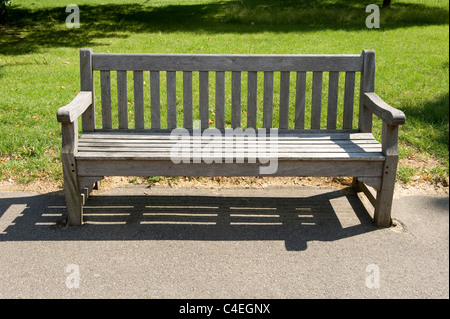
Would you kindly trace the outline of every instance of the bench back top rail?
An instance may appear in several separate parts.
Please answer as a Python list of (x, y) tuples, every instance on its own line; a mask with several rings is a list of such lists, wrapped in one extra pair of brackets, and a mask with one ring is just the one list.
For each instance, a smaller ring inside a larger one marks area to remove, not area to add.
[[(93, 53), (91, 49), (81, 49), (80, 54), (81, 90), (94, 91), (92, 105), (83, 115), (83, 131), (114, 130), (161, 130), (182, 127), (189, 129), (196, 128), (276, 128), (290, 130), (314, 130), (371, 131), (371, 116), (354, 107), (355, 96), (362, 96), (364, 92), (373, 92), (375, 51), (364, 51), (359, 55), (210, 55), (188, 54), (115, 54)], [(353, 120), (359, 110), (357, 124)], [(95, 88), (99, 91), (96, 99)], [(359, 81), (359, 91), (355, 90)]]

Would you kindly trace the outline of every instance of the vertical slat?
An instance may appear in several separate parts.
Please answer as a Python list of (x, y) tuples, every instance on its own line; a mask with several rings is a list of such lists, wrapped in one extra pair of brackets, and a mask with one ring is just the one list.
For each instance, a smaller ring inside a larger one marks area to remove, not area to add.
[(247, 102), (247, 128), (252, 128), (256, 129), (257, 109), (257, 72), (255, 71), (250, 71), (252, 72), (248, 72), (248, 79)]
[(295, 122), (295, 129), (304, 129), (305, 113), (305, 104), (306, 82), (306, 72), (302, 71), (301, 72), (297, 72), (296, 85), (296, 95)]
[(135, 118), (135, 128), (138, 129), (144, 129), (144, 107), (143, 84), (143, 72), (141, 71), (133, 71), (134, 87), (134, 96)]
[(362, 98), (366, 92), (374, 92), (375, 63), (375, 51), (370, 50), (366, 50), (362, 52), (364, 59), (363, 72), (361, 72), (360, 93), (360, 98), (359, 121), (359, 128), (361, 132), (372, 132), (372, 113), (364, 106), (362, 102)]
[(201, 126), (201, 129), (208, 128), (209, 126), (209, 73), (206, 71), (202, 71), (200, 72), (199, 73), (199, 106)]
[(263, 128), (271, 128), (272, 126), (273, 104), (273, 71), (267, 71), (265, 72), (264, 73), (264, 85), (263, 108)]
[(232, 71), (232, 108), (231, 112), (232, 122), (232, 128), (237, 128), (241, 126), (240, 120), (241, 118), (241, 72), (236, 71)]
[(217, 71), (215, 77), (216, 75), (215, 96), (215, 124), (216, 128), (221, 129), (225, 127), (224, 115), (225, 101), (225, 72), (221, 71)]
[(321, 111), (322, 88), (322, 84), (323, 74), (322, 72), (317, 71), (313, 73), (312, 95), (311, 116), (311, 129), (320, 129)]
[(336, 129), (337, 115), (338, 89), (339, 91), (339, 72), (329, 72), (329, 76), (328, 97), (327, 122), (327, 129)]
[(110, 77), (110, 71), (106, 70), (100, 71), (101, 87), (101, 93), (102, 115), (102, 127), (105, 129), (112, 129), (112, 123), (111, 100)]
[(176, 120), (177, 115), (176, 110), (176, 72), (174, 71), (167, 71), (166, 80), (167, 78), (167, 124), (169, 129), (176, 128), (177, 124), (177, 118)]
[(354, 100), (355, 78), (355, 72), (351, 71), (347, 72), (346, 71), (345, 80), (344, 103), (343, 118), (343, 129), (352, 129), (353, 125), (353, 114)]
[(88, 91), (92, 92), (92, 105), (83, 113), (82, 118), (82, 130), (85, 132), (90, 132), (95, 130), (95, 120), (94, 85), (94, 81), (92, 63), (92, 49), (80, 49), (80, 87), (81, 91)]
[(158, 71), (151, 71), (150, 74), (150, 82), (151, 104), (151, 128), (159, 129), (160, 127), (160, 72)]
[(193, 128), (193, 114), (192, 85), (192, 72), (190, 71), (187, 71), (183, 72), (183, 122), (184, 128), (190, 129)]
[(117, 73), (117, 83), (118, 105), (118, 111), (119, 129), (128, 129), (128, 119), (127, 96), (127, 71), (118, 70)]
[(279, 122), (279, 128), (282, 129), (286, 129), (288, 128), (289, 118), (289, 92), (290, 76), (290, 72), (281, 72), (280, 77), (280, 99)]

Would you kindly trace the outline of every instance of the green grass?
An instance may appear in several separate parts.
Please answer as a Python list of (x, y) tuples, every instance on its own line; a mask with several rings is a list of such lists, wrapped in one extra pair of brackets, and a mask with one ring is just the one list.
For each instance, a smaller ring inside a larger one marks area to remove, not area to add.
[[(376, 76), (376, 92), (389, 104), (404, 111), (408, 122), (400, 128), (400, 158), (418, 153), (438, 159), (440, 164), (428, 172), (437, 180), (448, 178), (449, 152), (449, 5), (447, 1), (431, 0), (394, 0), (391, 9), (381, 9), (381, 28), (368, 30), (365, 26), (365, 6), (373, 1), (346, 0), (296, 1), (229, 0), (219, 1), (206, 0), (100, 1), (79, 1), (81, 28), (68, 30), (65, 25), (66, 16), (65, 7), (70, 1), (14, 1), (9, 10), (10, 25), (0, 27), (0, 178), (17, 180), (24, 183), (40, 179), (61, 180), (60, 146), (61, 129), (56, 120), (56, 110), (71, 101), (79, 90), (79, 48), (92, 47), (95, 52), (163, 53), (290, 54), (359, 54), (364, 48), (377, 51)], [(407, 168), (399, 168), (399, 176), (403, 181), (416, 172)], [(274, 121), (277, 121), (278, 94), (274, 92)], [(381, 129), (380, 120), (374, 120), (375, 135), (379, 138)], [(214, 88), (211, 86), (210, 105), (214, 105)], [(178, 85), (179, 105), (182, 97), (181, 85)], [(243, 99), (245, 95), (246, 79), (243, 74)], [(97, 109), (97, 122), (102, 111)], [(194, 89), (199, 79), (194, 77)], [(276, 73), (275, 86), (280, 78)], [(97, 98), (101, 91), (96, 87)], [(194, 104), (198, 97), (194, 94)], [(245, 112), (242, 119), (245, 124)]]

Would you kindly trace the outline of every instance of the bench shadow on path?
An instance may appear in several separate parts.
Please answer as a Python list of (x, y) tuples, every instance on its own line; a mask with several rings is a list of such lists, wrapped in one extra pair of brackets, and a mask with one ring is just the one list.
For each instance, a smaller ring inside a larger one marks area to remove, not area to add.
[(140, 196), (115, 196), (98, 194), (90, 197), (87, 202), (84, 211), (85, 224), (80, 227), (62, 227), (61, 223), (65, 217), (64, 197), (52, 193), (40, 195), (4, 198), (0, 199), (0, 241), (74, 241), (131, 240), (189, 240), (212, 241), (244, 241), (283, 240), (288, 251), (297, 251), (306, 250), (308, 241), (333, 241), (374, 231), (378, 229), (373, 223), (370, 215), (355, 193), (337, 190), (307, 197), (248, 197), (148, 195)]

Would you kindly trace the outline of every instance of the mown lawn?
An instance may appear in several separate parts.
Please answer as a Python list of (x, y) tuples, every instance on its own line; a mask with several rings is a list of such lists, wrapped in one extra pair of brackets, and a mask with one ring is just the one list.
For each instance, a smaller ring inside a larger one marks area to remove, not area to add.
[[(66, 6), (73, 2), (17, 0), (8, 8), (10, 23), (0, 27), (0, 179), (10, 179), (24, 183), (41, 179), (63, 181), (60, 159), (61, 129), (56, 120), (56, 110), (71, 101), (79, 90), (79, 48), (90, 47), (96, 52), (163, 53), (347, 54), (358, 54), (364, 49), (373, 49), (377, 52), (376, 77), (376, 92), (389, 104), (404, 111), (408, 122), (400, 130), (401, 158), (432, 160), (434, 164), (419, 170), (406, 164), (399, 167), (399, 179), (409, 182), (415, 174), (436, 183), (448, 179), (449, 146), (449, 2), (437, 0), (394, 0), (390, 9), (381, 9), (381, 29), (366, 29), (366, 5), (375, 1), (346, 0), (296, 1), (229, 0), (215, 1), (211, 0), (117, 1), (100, 0), (76, 2), (80, 9), (80, 29), (66, 28)], [(375, 120), (375, 133), (379, 138), (381, 123)]]

